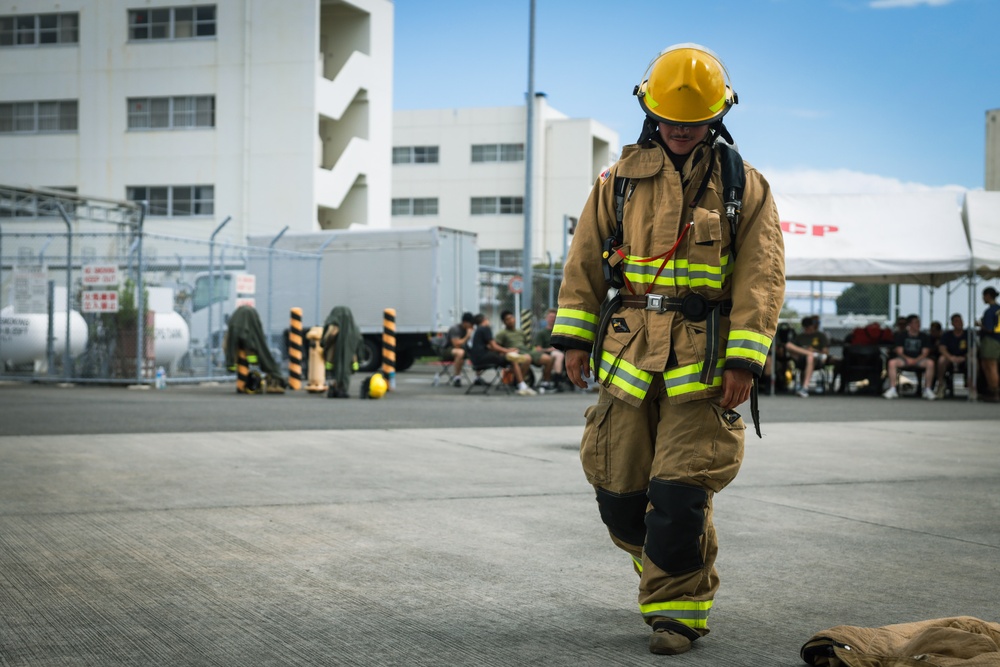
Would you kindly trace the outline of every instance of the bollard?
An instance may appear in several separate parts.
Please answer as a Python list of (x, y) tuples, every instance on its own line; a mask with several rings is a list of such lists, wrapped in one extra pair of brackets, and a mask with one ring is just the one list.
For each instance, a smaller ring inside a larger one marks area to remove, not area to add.
[(289, 364), (289, 377), (288, 386), (293, 391), (301, 390), (302, 383), (302, 365), (303, 351), (302, 308), (295, 307), (290, 310), (290, 326), (288, 340)]
[(530, 309), (525, 309), (521, 311), (520, 327), (527, 340), (530, 344), (533, 326), (533, 317)]
[(395, 309), (389, 308), (384, 309), (383, 350), (382, 355), (383, 361), (382, 366), (382, 370), (388, 380), (388, 386), (390, 391), (395, 390), (396, 386), (395, 372), (396, 370), (396, 313)]
[(316, 326), (310, 328), (306, 336), (309, 342), (309, 363), (307, 391), (311, 393), (317, 393), (326, 392), (328, 388), (326, 381), (326, 367), (322, 345), (323, 327)]
[(246, 352), (241, 346), (237, 351), (237, 374), (236, 389), (237, 393), (247, 393), (247, 383), (249, 379), (249, 374), (250, 370)]

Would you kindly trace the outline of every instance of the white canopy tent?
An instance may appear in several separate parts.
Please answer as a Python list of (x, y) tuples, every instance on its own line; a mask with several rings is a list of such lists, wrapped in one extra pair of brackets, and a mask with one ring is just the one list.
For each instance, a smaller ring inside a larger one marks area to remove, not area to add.
[(949, 191), (899, 194), (817, 195), (775, 195), (785, 240), (786, 274), (787, 279), (897, 284), (902, 283), (938, 286), (970, 272), (971, 253), (956, 194)]
[(982, 277), (989, 278), (1000, 276), (1000, 191), (971, 191), (966, 193), (963, 211), (963, 217), (970, 242), (972, 258), (972, 269)]

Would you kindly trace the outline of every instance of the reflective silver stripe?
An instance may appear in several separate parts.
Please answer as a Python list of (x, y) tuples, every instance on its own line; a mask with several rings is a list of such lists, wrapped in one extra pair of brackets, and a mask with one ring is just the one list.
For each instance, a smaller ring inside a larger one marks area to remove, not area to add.
[(609, 353), (602, 351), (602, 355), (598, 379), (602, 381), (609, 377), (611, 384), (640, 399), (644, 398), (649, 389), (653, 377), (651, 373), (642, 370), (623, 360), (617, 359)]
[(579, 310), (560, 308), (557, 314), (552, 333), (554, 335), (567, 335), (585, 339), (592, 342), (596, 336), (598, 324), (596, 315)]

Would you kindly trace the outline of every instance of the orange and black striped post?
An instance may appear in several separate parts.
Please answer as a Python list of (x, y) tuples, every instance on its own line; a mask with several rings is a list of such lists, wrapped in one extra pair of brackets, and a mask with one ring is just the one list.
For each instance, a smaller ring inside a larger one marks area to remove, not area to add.
[(247, 354), (245, 348), (239, 347), (237, 350), (237, 374), (236, 389), (237, 393), (247, 393), (247, 384), (250, 372)]
[(384, 308), (383, 331), (382, 370), (388, 379), (389, 389), (394, 390), (396, 386), (395, 378), (396, 364), (396, 311), (392, 308)]
[(531, 309), (522, 309), (520, 315), (520, 328), (529, 344), (530, 346), (533, 326), (533, 317)]
[(302, 327), (302, 308), (295, 307), (290, 310), (290, 324), (288, 345), (289, 359), (289, 377), (288, 386), (293, 391), (301, 390), (302, 383), (303, 332)]

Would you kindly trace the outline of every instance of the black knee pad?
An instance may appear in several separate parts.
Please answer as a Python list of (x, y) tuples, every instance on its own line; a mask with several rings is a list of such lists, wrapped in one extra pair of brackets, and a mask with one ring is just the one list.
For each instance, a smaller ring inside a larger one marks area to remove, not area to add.
[(617, 494), (598, 488), (596, 492), (601, 518), (615, 537), (629, 544), (641, 546), (645, 543), (646, 527), (644, 519), (648, 502), (647, 493), (643, 491), (627, 494)]
[(690, 485), (664, 481), (654, 478), (649, 485), (648, 496), (653, 508), (644, 518), (649, 538), (645, 546), (646, 555), (661, 569), (670, 574), (683, 574), (701, 569), (704, 564), (701, 552), (700, 538), (704, 531), (705, 517), (708, 495), (704, 489)]

